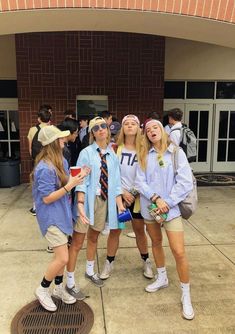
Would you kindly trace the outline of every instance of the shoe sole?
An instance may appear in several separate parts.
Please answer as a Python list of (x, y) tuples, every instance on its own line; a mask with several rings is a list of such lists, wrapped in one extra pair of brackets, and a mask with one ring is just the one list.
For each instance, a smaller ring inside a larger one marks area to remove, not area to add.
[(56, 305), (55, 308), (51, 308), (44, 304), (43, 301), (41, 301), (39, 297), (38, 297), (36, 293), (35, 292), (35, 296), (43, 308), (50, 312), (55, 312), (57, 309)]
[(154, 278), (154, 277), (153, 273), (151, 276), (147, 274), (144, 272), (143, 275), (144, 277), (150, 279)]
[(165, 284), (167, 285), (164, 285), (154, 290), (147, 290), (147, 286), (145, 289), (146, 292), (151, 293), (155, 292), (161, 289), (167, 288), (169, 285), (170, 284)]
[(110, 275), (106, 276), (101, 276), (100, 274), (99, 278), (103, 280), (107, 280), (109, 277), (110, 279)]
[(182, 317), (186, 320), (193, 320), (195, 316), (194, 312), (193, 314), (189, 316), (187, 315), (183, 312), (182, 313)]
[(53, 297), (59, 300), (62, 300), (62, 302), (68, 305), (75, 304), (77, 300), (76, 299), (76, 298), (72, 296), (74, 299), (75, 300), (67, 301), (63, 300), (62, 298), (56, 295), (52, 294)]

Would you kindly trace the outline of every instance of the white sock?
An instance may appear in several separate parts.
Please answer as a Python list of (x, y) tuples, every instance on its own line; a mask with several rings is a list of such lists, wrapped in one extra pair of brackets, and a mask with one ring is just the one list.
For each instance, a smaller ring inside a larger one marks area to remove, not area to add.
[(94, 274), (94, 265), (95, 261), (88, 261), (87, 259), (86, 266), (86, 272), (89, 276), (93, 276)]
[(182, 293), (185, 295), (190, 295), (190, 283), (182, 283), (181, 281), (180, 286), (181, 284)]
[(166, 268), (164, 267), (159, 267), (161, 268), (157, 268), (158, 277), (160, 280), (164, 280), (167, 279), (167, 275)]
[(67, 285), (69, 289), (70, 287), (70, 289), (75, 286), (74, 272), (68, 272), (67, 270)]

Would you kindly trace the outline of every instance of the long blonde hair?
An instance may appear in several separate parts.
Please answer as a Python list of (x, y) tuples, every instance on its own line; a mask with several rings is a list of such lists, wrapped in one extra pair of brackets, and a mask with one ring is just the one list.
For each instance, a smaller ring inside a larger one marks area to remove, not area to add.
[[(135, 146), (136, 154), (138, 162), (140, 162), (140, 160), (142, 149), (141, 151), (142, 143), (142, 137), (141, 130), (138, 126), (137, 131), (135, 138), (135, 143), (134, 141)], [(117, 144), (118, 146), (123, 145), (125, 145), (125, 138), (124, 129), (122, 125), (120, 132), (120, 133), (117, 140)]]
[(63, 186), (67, 184), (68, 180), (68, 177), (64, 169), (62, 149), (61, 150), (59, 139), (58, 139), (53, 142), (43, 147), (39, 154), (36, 156), (34, 169), (33, 170), (31, 174), (31, 178), (32, 182), (34, 179), (35, 168), (37, 167), (38, 163), (42, 160), (50, 166), (52, 166), (55, 170), (59, 180), (59, 186)]
[[(146, 170), (147, 160), (147, 156), (150, 149), (153, 145), (147, 136), (147, 132), (145, 131), (143, 135), (143, 136), (141, 144), (141, 155), (139, 163), (141, 168), (144, 170)], [(169, 139), (167, 134), (162, 126), (160, 126), (160, 128), (162, 136), (160, 140), (160, 149), (158, 149), (158, 152), (159, 156), (163, 155), (166, 151), (170, 143)]]

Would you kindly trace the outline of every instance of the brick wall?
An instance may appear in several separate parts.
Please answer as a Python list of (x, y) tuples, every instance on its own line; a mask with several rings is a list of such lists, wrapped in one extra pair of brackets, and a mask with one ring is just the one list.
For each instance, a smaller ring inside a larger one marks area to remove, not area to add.
[(31, 162), (28, 152), (27, 134), (29, 127), (35, 124), (37, 120), (37, 113), (39, 106), (43, 103), (50, 104), (53, 108), (53, 123), (57, 124), (62, 120), (64, 110), (68, 108), (75, 109), (76, 95), (108, 95), (109, 103), (109, 110), (120, 119), (127, 113), (135, 113), (143, 120), (146, 114), (154, 110), (162, 111), (164, 75), (164, 37), (136, 34), (100, 32), (61, 32), (59, 33), (43, 33), (21, 34), (16, 35), (16, 49), (17, 73), (21, 150), (22, 174), (22, 181), (27, 182), (31, 167)]

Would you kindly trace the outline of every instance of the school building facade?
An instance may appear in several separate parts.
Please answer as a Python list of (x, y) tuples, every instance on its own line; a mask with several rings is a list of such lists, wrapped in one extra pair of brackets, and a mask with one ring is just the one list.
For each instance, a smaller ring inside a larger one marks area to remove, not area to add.
[(166, 110), (179, 106), (184, 112), (184, 120), (196, 134), (198, 141), (198, 155), (193, 167), (195, 172), (235, 172), (235, 8), (234, 1), (226, 0), (165, 1), (135, 0), (38, 0), (27, 1), (13, 0), (2, 1), (0, 3), (0, 158), (20, 158), (21, 172), (21, 182), (28, 182), (28, 177), (31, 170), (31, 161), (28, 151), (27, 135), (29, 128), (37, 123), (37, 112), (40, 105), (44, 103), (52, 105), (53, 111), (52, 123), (57, 125), (63, 118), (63, 114), (66, 109), (75, 109), (78, 115), (93, 114), (108, 109), (120, 120), (126, 113), (134, 113), (143, 121), (151, 111), (156, 111), (163, 117)]

